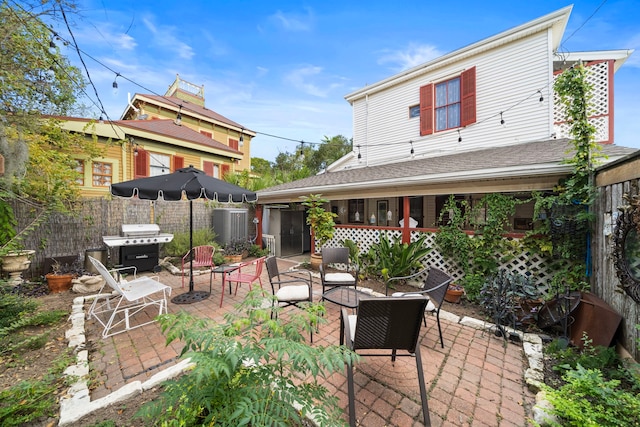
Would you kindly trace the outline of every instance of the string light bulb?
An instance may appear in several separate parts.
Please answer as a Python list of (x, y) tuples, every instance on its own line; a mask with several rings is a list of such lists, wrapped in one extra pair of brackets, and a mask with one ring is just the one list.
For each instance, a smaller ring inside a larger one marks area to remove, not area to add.
[(409, 141), (411, 146), (410, 152), (411, 158), (414, 158), (415, 156), (415, 151), (413, 145), (413, 141), (411, 140)]
[(120, 76), (120, 73), (116, 73), (116, 75), (112, 84), (112, 88), (115, 90), (119, 89), (118, 88), (117, 78)]
[(301, 141), (299, 155), (302, 156), (304, 155), (304, 141)]
[(461, 136), (460, 129), (457, 130), (458, 134), (458, 141), (459, 143), (462, 142), (462, 138)]
[(241, 128), (241, 131), (239, 139), (239, 147), (243, 147), (244, 143), (243, 132), (244, 128)]
[(361, 161), (362, 156), (361, 155), (360, 149), (360, 145), (357, 145), (358, 150), (358, 154), (357, 157), (358, 161)]
[(500, 115), (500, 124), (503, 125), (505, 124), (505, 120), (503, 118), (503, 113), (501, 110)]
[(542, 93), (539, 89), (538, 92), (539, 94), (540, 92), (540, 95), (539, 102), (543, 102), (544, 100), (544, 98)]

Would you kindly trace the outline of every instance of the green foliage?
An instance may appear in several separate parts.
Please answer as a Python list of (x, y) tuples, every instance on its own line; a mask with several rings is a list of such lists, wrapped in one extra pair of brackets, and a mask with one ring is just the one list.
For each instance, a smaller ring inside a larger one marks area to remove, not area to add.
[(250, 257), (259, 257), (268, 256), (270, 253), (268, 248), (261, 248), (259, 245), (253, 244), (249, 246), (248, 252)]
[(583, 348), (580, 350), (574, 347), (567, 347), (563, 345), (557, 340), (553, 341), (546, 349), (546, 354), (555, 359), (556, 363), (553, 369), (560, 372), (566, 372), (577, 369), (580, 366), (586, 369), (595, 369), (601, 371), (606, 378), (620, 380), (624, 382), (625, 386), (640, 390), (640, 381), (632, 371), (626, 367), (614, 347), (596, 346), (592, 346), (592, 341), (584, 332), (583, 339)]
[(12, 207), (5, 200), (7, 193), (1, 190), (0, 191), (0, 246), (7, 251), (19, 249), (22, 249), (13, 245), (7, 249), (7, 246), (13, 239), (16, 235), (16, 229), (18, 225), (17, 221), (15, 218)]
[(24, 297), (20, 295), (11, 293), (11, 290), (8, 285), (4, 285), (0, 290), (0, 330), (8, 327), (22, 316), (23, 313), (30, 313), (35, 311), (39, 306), (38, 302), (33, 299)]
[[(341, 346), (309, 346), (304, 338), (317, 327), (318, 322), (325, 322), (323, 304), (308, 304), (304, 310), (290, 312), (286, 322), (279, 319), (283, 316), (272, 316), (271, 307), (272, 296), (256, 287), (237, 308), (237, 312), (226, 315), (224, 324), (208, 319), (199, 319), (185, 312), (160, 316), (159, 321), (169, 343), (177, 339), (185, 343), (182, 356), (189, 357), (195, 364), (192, 370), (179, 378), (166, 384), (161, 398), (144, 406), (138, 415), (158, 426), (194, 426), (198, 425), (253, 426), (299, 425), (302, 416), (311, 415), (322, 425), (342, 425), (338, 399), (332, 392), (319, 384), (315, 379), (343, 369), (345, 363), (353, 363), (359, 359), (356, 354)], [(299, 409), (293, 408), (294, 401), (300, 405)], [(302, 383), (300, 378), (309, 378)]]
[(415, 241), (408, 244), (402, 242), (401, 238), (390, 240), (387, 233), (381, 232), (379, 235), (379, 242), (372, 244), (367, 253), (363, 255), (365, 267), (367, 272), (386, 281), (391, 277), (400, 277), (407, 276), (424, 268), (423, 259), (433, 249), (425, 245), (427, 235), (423, 234)]
[[(162, 247), (163, 252), (166, 256), (179, 257), (183, 256), (190, 250), (190, 236), (189, 232), (174, 233), (173, 241), (163, 244)], [(214, 232), (210, 229), (193, 230), (193, 246), (212, 245), (218, 248), (219, 246), (214, 240), (216, 236)]]
[[(448, 220), (440, 229), (435, 238), (435, 242), (442, 254), (450, 258), (460, 266), (464, 272), (464, 277), (458, 280), (458, 284), (464, 287), (466, 297), (473, 301), (478, 298), (483, 283), (490, 277), (496, 274), (499, 267), (517, 248), (504, 237), (507, 232), (510, 217), (515, 213), (515, 207), (519, 202), (511, 196), (500, 194), (487, 194), (472, 208), (466, 200), (457, 201), (452, 194), (445, 204), (439, 220), (444, 223), (444, 215), (449, 214)], [(471, 236), (465, 232), (465, 224), (473, 225), (475, 235)]]
[[(49, 371), (43, 373), (42, 378), (36, 381), (22, 381), (7, 389), (0, 392), (0, 426), (18, 426), (27, 425), (40, 417), (47, 416), (55, 417), (57, 408), (56, 398), (58, 389), (62, 384), (62, 373), (70, 363), (73, 356), (70, 351), (59, 356)], [(3, 287), (0, 291), (0, 340), (3, 344), (0, 353), (5, 357), (19, 358), (22, 350), (41, 347), (46, 343), (48, 336), (47, 331), (36, 335), (26, 331), (29, 326), (44, 326), (57, 324), (68, 316), (68, 312), (61, 310), (40, 310), (40, 306), (35, 300), (16, 294), (10, 293), (8, 288)]]
[(306, 223), (310, 226), (313, 233), (313, 237), (319, 242), (319, 246), (316, 250), (316, 252), (330, 240), (332, 239), (335, 231), (335, 224), (334, 219), (337, 215), (329, 211), (325, 210), (324, 205), (330, 201), (321, 197), (321, 194), (310, 194), (304, 198), (302, 205), (307, 208), (307, 216)]
[(640, 421), (637, 416), (640, 412), (640, 395), (619, 388), (620, 380), (606, 380), (599, 369), (588, 369), (578, 364), (575, 369), (567, 371), (563, 378), (567, 383), (558, 389), (544, 386), (547, 398), (553, 406), (551, 412), (560, 418), (560, 423), (550, 423), (554, 426), (573, 426), (578, 427), (591, 426), (595, 427), (608, 426), (640, 426)]

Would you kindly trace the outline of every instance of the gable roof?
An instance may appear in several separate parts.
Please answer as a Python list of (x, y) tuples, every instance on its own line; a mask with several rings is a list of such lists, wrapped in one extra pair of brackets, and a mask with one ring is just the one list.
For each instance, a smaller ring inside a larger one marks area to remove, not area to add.
[(505, 44), (547, 29), (552, 30), (552, 50), (556, 51), (559, 46), (571, 13), (573, 6), (571, 5), (534, 20), (469, 45), (399, 73), (375, 83), (364, 87), (346, 95), (345, 99), (351, 103), (358, 99), (370, 94), (378, 92), (403, 81), (408, 80), (446, 66), (449, 64)]
[[(416, 186), (425, 190), (430, 186), (437, 185), (441, 190), (447, 185), (470, 181), (519, 179), (540, 176), (556, 178), (568, 174), (571, 170), (570, 166), (562, 163), (564, 159), (572, 155), (572, 146), (567, 139), (553, 139), (542, 141), (442, 155), (382, 165), (359, 167), (324, 173), (258, 191), (261, 201), (269, 203), (293, 200), (303, 195), (319, 193), (329, 199), (361, 198), (365, 192), (385, 191), (387, 195), (417, 195)], [(611, 145), (602, 145), (602, 153), (611, 161), (636, 151), (636, 149)], [(482, 192), (482, 188), (478, 184), (478, 192)]]
[(116, 125), (145, 131), (156, 134), (160, 136), (164, 136), (198, 144), (203, 146), (236, 154), (243, 155), (240, 151), (234, 149), (222, 143), (204, 135), (186, 126), (176, 125), (173, 120), (167, 119), (155, 119), (151, 120), (123, 120), (113, 121)]
[[(238, 131), (241, 131), (247, 135), (255, 136), (255, 132), (248, 129), (242, 125), (212, 110), (179, 98), (174, 96), (164, 96), (148, 94), (140, 94), (136, 93), (132, 99), (131, 104), (137, 100), (150, 103), (156, 105), (161, 105), (169, 110), (180, 111), (196, 118), (204, 118), (210, 122), (212, 121), (224, 124)], [(128, 105), (120, 118), (125, 118), (128, 112), (132, 109), (131, 105)]]

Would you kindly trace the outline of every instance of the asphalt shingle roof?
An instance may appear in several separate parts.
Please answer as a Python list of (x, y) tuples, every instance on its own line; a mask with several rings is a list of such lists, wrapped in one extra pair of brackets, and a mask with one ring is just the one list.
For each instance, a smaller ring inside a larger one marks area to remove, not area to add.
[[(448, 154), (380, 165), (360, 167), (324, 173), (261, 190), (257, 194), (266, 196), (277, 191), (302, 189), (310, 187), (339, 185), (343, 184), (372, 183), (377, 181), (394, 180), (402, 181), (407, 178), (421, 176), (427, 179), (429, 175), (460, 173), (478, 171), (504, 168), (508, 168), (555, 164), (560, 166), (563, 160), (571, 156), (571, 146), (567, 139), (556, 139)], [(636, 151), (636, 149), (611, 145), (602, 145), (602, 153), (610, 157), (620, 157)]]

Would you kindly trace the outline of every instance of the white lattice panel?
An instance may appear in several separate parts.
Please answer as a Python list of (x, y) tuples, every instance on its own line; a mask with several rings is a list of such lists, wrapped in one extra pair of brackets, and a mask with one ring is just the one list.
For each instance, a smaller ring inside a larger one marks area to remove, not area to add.
[[(587, 81), (592, 87), (590, 92), (591, 96), (589, 103), (589, 123), (596, 128), (595, 136), (595, 141), (609, 141), (610, 137), (609, 133), (610, 109), (609, 78), (610, 70), (607, 61), (587, 66)], [(558, 138), (572, 138), (570, 131), (570, 124), (566, 123), (567, 118), (565, 106), (561, 104), (557, 93), (554, 93), (554, 130)]]
[[(552, 279), (551, 264), (555, 260), (527, 252), (496, 254), (496, 258), (501, 258), (505, 260), (499, 267), (513, 273), (518, 273), (530, 277), (533, 282), (538, 285), (543, 294), (549, 292), (549, 283)], [(333, 247), (342, 246), (344, 241), (348, 239), (357, 242), (361, 254), (367, 252), (372, 244), (379, 242), (380, 232), (387, 233), (390, 239), (401, 238), (401, 230), (385, 230), (361, 227), (353, 228), (346, 226), (337, 227), (333, 238), (327, 245)], [(411, 241), (417, 241), (423, 234), (428, 234), (425, 243), (432, 249), (422, 261), (425, 266), (435, 266), (447, 272), (456, 280), (460, 279), (464, 274), (462, 268), (453, 261), (445, 259), (435, 247), (435, 233), (429, 232), (411, 231)], [(520, 239), (508, 238), (516, 241)]]

